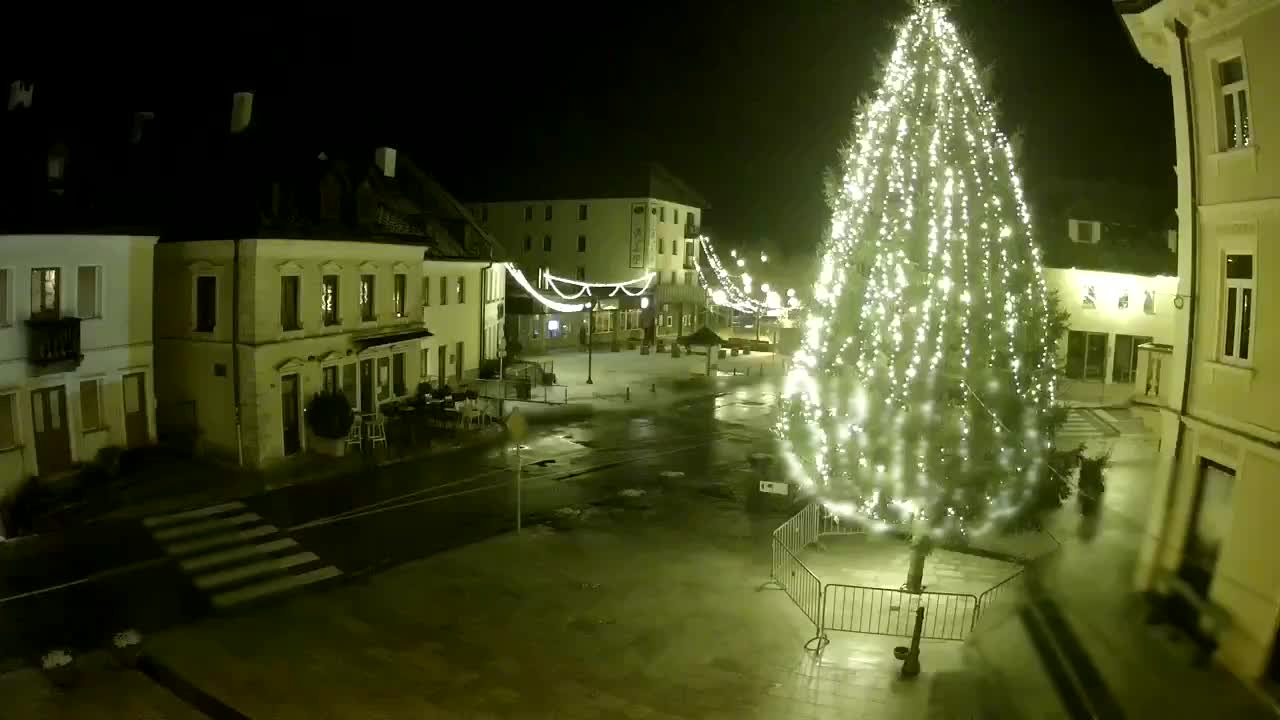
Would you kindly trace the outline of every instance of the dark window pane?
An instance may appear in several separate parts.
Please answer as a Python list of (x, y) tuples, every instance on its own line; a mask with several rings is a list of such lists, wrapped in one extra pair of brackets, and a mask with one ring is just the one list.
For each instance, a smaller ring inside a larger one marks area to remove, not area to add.
[(283, 276), (281, 280), (281, 320), (282, 328), (286, 330), (295, 330), (300, 327), (298, 309), (298, 276)]
[(1220, 73), (1220, 81), (1221, 85), (1226, 86), (1243, 80), (1243, 66), (1241, 58), (1235, 58), (1224, 62), (1219, 65)]
[(1232, 95), (1225, 95), (1223, 98), (1225, 117), (1225, 127), (1227, 135), (1226, 142), (1227, 147), (1238, 147), (1238, 140), (1236, 132), (1236, 117), (1234, 100)]
[(214, 328), (216, 321), (216, 279), (211, 276), (199, 276), (197, 282), (196, 331), (211, 332)]
[(1239, 355), (1240, 359), (1249, 359), (1250, 328), (1252, 297), (1252, 289), (1243, 288), (1241, 298), (1241, 319), (1240, 342), (1240, 350)]
[(1230, 279), (1253, 279), (1253, 268), (1252, 270), (1253, 259), (1253, 255), (1227, 255), (1227, 261), (1226, 276)]
[(1225, 320), (1225, 328), (1224, 355), (1231, 357), (1235, 357), (1235, 328), (1237, 293), (1237, 288), (1229, 288), (1227, 295), (1227, 304)]

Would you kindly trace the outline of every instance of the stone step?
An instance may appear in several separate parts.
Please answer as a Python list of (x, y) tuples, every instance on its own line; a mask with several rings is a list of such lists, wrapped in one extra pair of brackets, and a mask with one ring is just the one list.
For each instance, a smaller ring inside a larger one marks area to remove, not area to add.
[(301, 552), (289, 556), (269, 558), (256, 562), (194, 577), (194, 585), (203, 590), (208, 590), (266, 575), (286, 570), (290, 568), (319, 560), (318, 556), (310, 552)]
[(271, 525), (261, 525), (241, 530), (237, 530), (166, 545), (164, 550), (171, 555), (184, 555), (207, 551), (216, 548), (257, 539), (277, 533), (278, 529)]
[(142, 520), (144, 527), (153, 528), (178, 522), (182, 522), (245, 509), (244, 503), (236, 501), (190, 510), (163, 515), (147, 517)]
[(213, 595), (211, 599), (214, 608), (227, 609), (238, 604), (271, 596), (342, 575), (341, 571), (332, 566), (325, 566), (298, 574), (288, 574)]
[(215, 530), (259, 522), (263, 519), (255, 513), (244, 513), (238, 515), (208, 519), (192, 523), (163, 528), (152, 532), (153, 537), (158, 540), (164, 542), (205, 534)]
[(278, 551), (297, 546), (297, 542), (290, 538), (281, 538), (264, 543), (239, 546), (192, 557), (180, 562), (182, 569), (189, 573), (193, 573), (226, 564), (262, 555), (269, 555)]

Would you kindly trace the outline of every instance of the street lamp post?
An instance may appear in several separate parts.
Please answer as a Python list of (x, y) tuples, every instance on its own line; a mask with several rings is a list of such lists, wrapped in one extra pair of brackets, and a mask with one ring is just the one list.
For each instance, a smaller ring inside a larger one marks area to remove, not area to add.
[(593, 303), (589, 302), (586, 305), (589, 315), (588, 320), (587, 342), (588, 346), (588, 377), (585, 384), (593, 384), (592, 375), (593, 342), (594, 326), (594, 315), (595, 313)]

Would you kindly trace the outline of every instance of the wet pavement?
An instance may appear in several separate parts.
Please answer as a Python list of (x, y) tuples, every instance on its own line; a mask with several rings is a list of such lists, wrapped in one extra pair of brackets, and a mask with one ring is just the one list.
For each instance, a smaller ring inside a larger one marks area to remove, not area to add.
[[(153, 533), (140, 520), (104, 521), (58, 535), (41, 536), (0, 545), (0, 664), (6, 668), (29, 662), (50, 647), (99, 648), (110, 634), (127, 626), (151, 631), (203, 618), (213, 612), (212, 591), (195, 587), (209, 574), (184, 570), (178, 548), (184, 535), (218, 523), (252, 538), (257, 547), (289, 548), (264, 558), (269, 562), (298, 564), (300, 570), (334, 566), (341, 572), (323, 579), (339, 581), (506, 532), (515, 522), (515, 455), (506, 445), (381, 467), (369, 467), (354, 475), (312, 484), (291, 486), (239, 499), (232, 510), (214, 506), (193, 511), (207, 514)], [(687, 472), (707, 472), (726, 451), (741, 461), (745, 440), (734, 437), (744, 420), (765, 418), (774, 399), (769, 385), (731, 390), (723, 396), (681, 400), (672, 406), (534, 427), (521, 452), (525, 524), (535, 524), (563, 506), (582, 506), (612, 496), (637, 480), (672, 467)], [(247, 540), (222, 552), (253, 551)], [(263, 569), (247, 566), (230, 574), (254, 573)]]

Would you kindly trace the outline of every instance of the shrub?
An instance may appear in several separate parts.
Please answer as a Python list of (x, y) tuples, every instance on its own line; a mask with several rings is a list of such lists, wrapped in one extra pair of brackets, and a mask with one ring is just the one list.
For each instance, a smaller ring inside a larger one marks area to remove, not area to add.
[(345, 395), (339, 392), (322, 392), (315, 395), (307, 407), (307, 417), (311, 427), (317, 436), (324, 438), (337, 439), (346, 437), (352, 424), (354, 415), (348, 399)]
[(479, 379), (493, 379), (498, 377), (500, 361), (496, 359), (487, 359), (482, 362), (479, 371)]
[(426, 381), (418, 383), (417, 388), (417, 395), (420, 397), (424, 397), (433, 393), (433, 387), (430, 382), (424, 382)]

